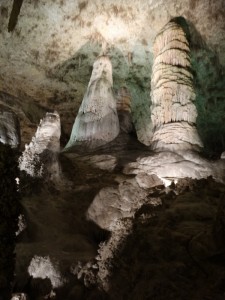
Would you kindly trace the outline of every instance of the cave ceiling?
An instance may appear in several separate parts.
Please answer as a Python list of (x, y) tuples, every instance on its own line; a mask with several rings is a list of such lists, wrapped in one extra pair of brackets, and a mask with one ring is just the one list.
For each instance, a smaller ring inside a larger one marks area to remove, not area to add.
[(225, 123), (224, 117), (225, 105), (225, 7), (224, 0), (135, 0), (131, 1), (125, 0), (74, 0), (0, 0), (0, 106), (5, 109), (11, 109), (17, 113), (21, 122), (22, 142), (28, 142), (45, 111), (58, 111), (61, 118), (63, 135), (68, 138), (72, 125), (90, 78), (93, 63), (99, 54), (106, 53), (111, 57), (113, 69), (114, 90), (126, 84), (132, 95), (133, 117), (140, 130), (148, 130), (149, 119), (150, 89), (150, 82), (153, 60), (153, 53), (152, 49), (155, 37), (162, 27), (174, 17), (181, 16), (185, 18), (189, 26), (190, 36), (189, 36), (199, 113), (204, 112), (204, 117), (200, 118), (199, 125), (203, 128), (209, 113), (214, 113), (212, 124), (218, 113), (218, 109), (222, 110), (221, 117), (221, 122)]

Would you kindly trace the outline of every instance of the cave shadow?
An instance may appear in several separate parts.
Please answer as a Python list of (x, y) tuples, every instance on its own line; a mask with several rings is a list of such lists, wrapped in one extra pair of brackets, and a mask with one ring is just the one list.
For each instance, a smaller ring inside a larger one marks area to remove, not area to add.
[(189, 39), (191, 55), (191, 64), (192, 66), (194, 86), (196, 94), (196, 105), (198, 113), (197, 122), (197, 128), (204, 145), (204, 154), (210, 158), (218, 158), (225, 149), (225, 121), (224, 117), (225, 113), (225, 68), (220, 64), (218, 54), (209, 48), (204, 39), (197, 30), (194, 24), (187, 20), (189, 27)]

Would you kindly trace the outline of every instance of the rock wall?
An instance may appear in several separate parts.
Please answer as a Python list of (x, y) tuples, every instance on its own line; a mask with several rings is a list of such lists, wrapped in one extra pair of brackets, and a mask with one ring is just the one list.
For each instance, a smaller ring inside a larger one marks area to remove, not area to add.
[(164, 150), (188, 150), (186, 149), (198, 150), (203, 146), (197, 132), (196, 125), (197, 111), (194, 103), (195, 99), (195, 94), (193, 86), (193, 77), (191, 73), (190, 52), (188, 41), (185, 32), (179, 24), (180, 18), (176, 18), (168, 23), (160, 32), (155, 39), (154, 48), (154, 60), (151, 84), (152, 89), (151, 96), (152, 103), (151, 110), (151, 117), (153, 126), (152, 149), (157, 151)]
[(112, 66), (108, 56), (100, 56), (94, 63), (91, 77), (85, 94), (73, 127), (70, 139), (66, 147), (67, 148), (82, 144), (92, 148), (105, 144), (113, 140), (119, 134), (119, 122), (116, 109), (116, 101), (113, 94), (112, 88), (113, 84), (112, 73)]

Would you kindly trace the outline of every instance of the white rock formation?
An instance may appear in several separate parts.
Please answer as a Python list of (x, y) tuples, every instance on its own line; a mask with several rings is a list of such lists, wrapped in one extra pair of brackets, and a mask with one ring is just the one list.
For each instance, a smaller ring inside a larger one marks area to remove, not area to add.
[(59, 166), (57, 156), (59, 152), (60, 148), (60, 137), (61, 133), (60, 118), (57, 112), (52, 113), (47, 113), (43, 120), (41, 120), (35, 135), (29, 145), (25, 145), (25, 149), (20, 158), (19, 159), (19, 166), (20, 170), (24, 170), (28, 174), (33, 177), (41, 177), (47, 174), (50, 174), (50, 178), (58, 178), (59, 174)]
[(12, 296), (11, 300), (28, 300), (28, 296), (24, 293), (14, 293), (13, 295), (12, 293)]
[(220, 182), (225, 183), (225, 160), (209, 161), (203, 158), (195, 152), (189, 151), (181, 151), (177, 153), (167, 151), (163, 151), (146, 157), (138, 158), (136, 162), (130, 163), (124, 168), (124, 174), (138, 174), (139, 177), (142, 173), (149, 175), (155, 174), (163, 180), (166, 179), (166, 180), (170, 179), (174, 180), (182, 178), (202, 179), (211, 176), (217, 181)]
[(154, 45), (154, 60), (151, 84), (152, 91), (151, 96), (152, 103), (151, 110), (151, 117), (153, 126), (152, 149), (157, 151), (166, 150), (170, 150), (174, 151), (191, 149), (192, 150), (198, 150), (203, 146), (197, 132), (195, 125), (197, 116), (197, 111), (194, 104), (195, 94), (193, 87), (193, 78), (190, 70), (191, 66), (190, 61), (190, 51), (185, 32), (176, 20), (172, 20), (166, 25), (156, 37)]
[(225, 159), (225, 150), (223, 153), (222, 151), (221, 158), (221, 159)]
[(4, 112), (0, 112), (0, 141), (1, 143), (10, 145), (12, 148), (16, 148), (19, 146), (20, 142), (20, 137), (19, 122), (17, 117), (13, 112), (5, 111)]
[(145, 187), (143, 188), (136, 179), (126, 180), (121, 182), (118, 187), (108, 187), (104, 188), (97, 194), (92, 203), (88, 209), (87, 214), (87, 219), (91, 220), (97, 224), (103, 229), (108, 230), (112, 232), (120, 228), (118, 224), (122, 220), (126, 218), (133, 218), (136, 212), (145, 202), (151, 200), (145, 200), (148, 193), (147, 189), (153, 188), (157, 186), (163, 186), (163, 182), (156, 176), (148, 176), (148, 183), (145, 182)]
[(18, 230), (16, 232), (16, 236), (20, 235), (27, 227), (27, 224), (24, 214), (20, 214), (18, 218)]
[(113, 94), (112, 88), (113, 84), (112, 73), (112, 66), (108, 56), (100, 56), (94, 63), (91, 77), (85, 94), (73, 127), (70, 139), (66, 147), (67, 148), (77, 145), (84, 144), (90, 148), (94, 148), (112, 141), (119, 133), (119, 122), (116, 109), (116, 101)]
[(110, 187), (104, 188), (98, 193), (87, 212), (87, 217), (104, 229), (111, 231), (111, 234), (109, 239), (99, 245), (98, 254), (95, 258), (94, 264), (89, 262), (84, 266), (76, 266), (73, 271), (73, 274), (77, 275), (78, 279), (83, 277), (84, 283), (87, 287), (95, 285), (107, 292), (110, 290), (110, 277), (112, 274), (112, 262), (115, 258), (115, 257), (120, 255), (122, 249), (126, 243), (127, 237), (132, 233), (133, 227), (133, 221), (138, 210), (145, 204), (153, 208), (162, 205), (161, 199), (159, 198), (151, 197), (151, 195), (157, 188), (162, 187), (164, 190), (163, 183), (156, 175), (150, 176), (145, 175), (145, 181), (144, 186), (140, 185), (138, 180), (134, 179), (121, 180), (121, 181), (118, 187)]
[(49, 278), (52, 284), (52, 288), (57, 288), (63, 285), (65, 281), (62, 276), (59, 270), (58, 263), (51, 260), (49, 256), (44, 257), (38, 256), (34, 256), (32, 259), (28, 268), (28, 273), (35, 278), (43, 278), (41, 279)]

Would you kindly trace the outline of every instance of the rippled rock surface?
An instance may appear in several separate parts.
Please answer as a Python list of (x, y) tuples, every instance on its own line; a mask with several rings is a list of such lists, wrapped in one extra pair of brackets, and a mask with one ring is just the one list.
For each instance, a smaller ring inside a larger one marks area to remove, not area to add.
[(153, 127), (152, 149), (157, 151), (166, 150), (198, 150), (203, 146), (197, 132), (196, 125), (197, 111), (194, 103), (195, 99), (195, 94), (193, 86), (193, 77), (191, 73), (190, 54), (189, 46), (185, 31), (179, 23), (182, 18), (176, 18), (167, 24), (156, 37), (154, 45), (154, 57), (153, 72), (151, 82), (152, 91), (151, 96), (152, 101), (151, 112), (151, 116)]

